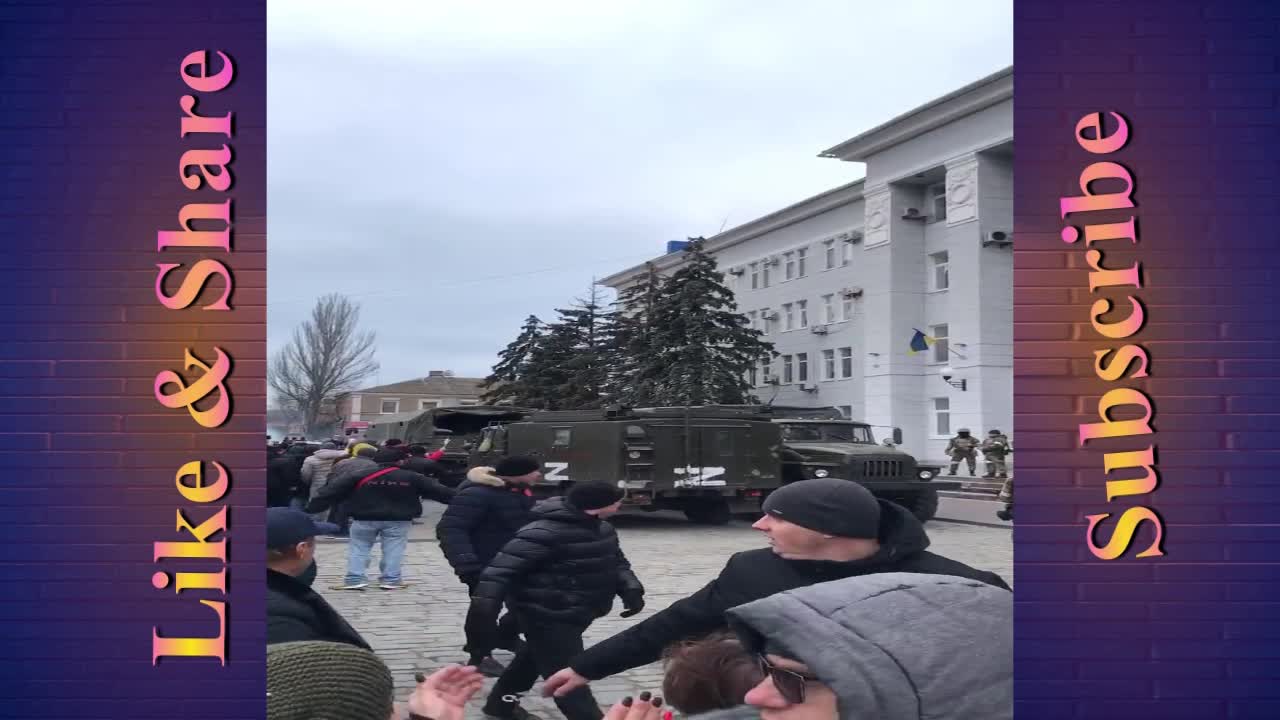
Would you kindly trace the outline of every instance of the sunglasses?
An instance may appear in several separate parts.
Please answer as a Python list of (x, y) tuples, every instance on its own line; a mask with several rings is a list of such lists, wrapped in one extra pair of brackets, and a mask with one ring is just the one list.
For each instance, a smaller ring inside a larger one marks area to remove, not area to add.
[(769, 677), (781, 696), (790, 704), (801, 704), (805, 702), (807, 683), (817, 681), (815, 677), (810, 676), (778, 667), (769, 662), (764, 654), (758, 654), (757, 658), (762, 671)]

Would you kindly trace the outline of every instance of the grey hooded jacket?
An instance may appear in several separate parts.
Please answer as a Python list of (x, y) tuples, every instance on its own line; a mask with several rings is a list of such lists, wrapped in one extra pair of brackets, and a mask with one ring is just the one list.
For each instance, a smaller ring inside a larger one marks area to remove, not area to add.
[(1009, 591), (967, 578), (924, 574), (888, 573), (849, 578), (787, 591), (730, 609), (730, 623), (750, 652), (771, 651), (806, 664), (819, 679), (837, 694), (840, 720), (1010, 720), (1012, 716), (1013, 673), (1012, 620), (1013, 595)]

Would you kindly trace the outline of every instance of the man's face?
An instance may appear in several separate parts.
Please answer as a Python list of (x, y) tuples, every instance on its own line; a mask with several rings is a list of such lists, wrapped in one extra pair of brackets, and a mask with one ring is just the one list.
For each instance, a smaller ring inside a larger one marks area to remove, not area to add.
[(828, 544), (828, 540), (823, 534), (767, 514), (751, 526), (765, 533), (775, 554), (787, 559), (804, 559), (819, 556), (820, 550)]
[[(765, 657), (774, 670), (765, 674), (765, 678), (745, 695), (745, 702), (759, 710), (762, 720), (835, 720), (838, 715), (837, 697), (830, 688), (815, 678), (808, 667), (801, 662), (770, 654)], [(798, 689), (803, 685), (803, 701), (797, 697)]]

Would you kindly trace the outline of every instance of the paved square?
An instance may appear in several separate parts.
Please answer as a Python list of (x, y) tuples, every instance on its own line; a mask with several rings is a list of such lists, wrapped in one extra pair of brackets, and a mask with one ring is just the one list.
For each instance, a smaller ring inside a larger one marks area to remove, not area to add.
[[(346, 562), (346, 542), (321, 539), (317, 552), (319, 576), (314, 586), (354, 625), (391, 669), (397, 685), (397, 701), (403, 701), (412, 686), (415, 669), (428, 672), (444, 664), (465, 661), (463, 625), (468, 603), (465, 587), (453, 576), (435, 540), (434, 526), (443, 506), (427, 501), (422, 524), (414, 526), (403, 577), (412, 587), (398, 591), (383, 591), (374, 587), (361, 591), (337, 591), (329, 589), (341, 581)], [(646, 589), (646, 609), (635, 618), (618, 618), (622, 608), (618, 600), (612, 614), (595, 622), (585, 636), (587, 647), (695, 592), (718, 574), (731, 553), (764, 546), (763, 536), (741, 521), (722, 527), (694, 526), (672, 512), (641, 516), (622, 516), (615, 520), (623, 548)], [(1013, 585), (1011, 533), (1009, 529), (935, 521), (927, 524), (933, 551), (985, 570), (995, 571)], [(591, 684), (598, 701), (606, 705), (644, 690), (661, 691), (662, 664), (655, 663)], [(548, 720), (562, 717), (551, 701), (540, 697), (541, 679), (521, 703), (528, 710)], [(480, 712), (483, 695), (468, 707), (467, 719), (484, 717)], [(380, 553), (375, 549), (369, 568), (369, 580), (376, 581)], [(499, 650), (495, 656), (505, 663), (511, 654)]]

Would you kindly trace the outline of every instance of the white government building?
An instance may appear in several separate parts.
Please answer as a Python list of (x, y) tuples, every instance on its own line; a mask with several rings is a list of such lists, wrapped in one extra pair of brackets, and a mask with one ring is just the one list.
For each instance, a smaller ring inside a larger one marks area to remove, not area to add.
[[(736, 296), (738, 307), (781, 354), (752, 373), (757, 397), (780, 405), (837, 406), (849, 417), (876, 425), (877, 438), (888, 437), (888, 427), (903, 428), (903, 449), (921, 458), (942, 459), (947, 440), (958, 427), (969, 427), (978, 438), (994, 427), (1012, 436), (1012, 310), (1013, 68), (1006, 68), (820, 153), (824, 157), (865, 164), (865, 179), (817, 195), (707, 239), (707, 246)], [(602, 279), (602, 284), (619, 290), (647, 270), (643, 263)], [(682, 263), (678, 251), (650, 260), (660, 274), (669, 275)], [(916, 328), (938, 339), (927, 351), (912, 355), (908, 348)]]

